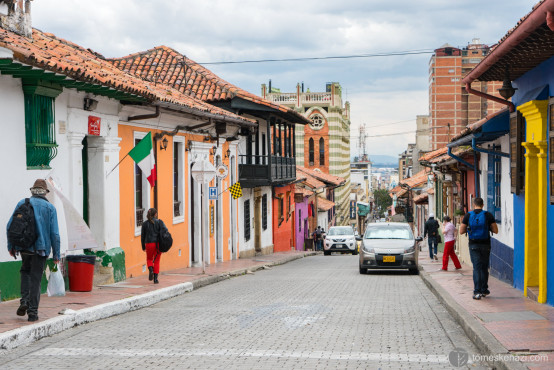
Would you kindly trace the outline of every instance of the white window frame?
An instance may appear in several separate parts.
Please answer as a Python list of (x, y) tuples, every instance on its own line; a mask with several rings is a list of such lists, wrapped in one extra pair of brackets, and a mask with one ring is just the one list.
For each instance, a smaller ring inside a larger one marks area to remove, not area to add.
[[(142, 180), (143, 194), (143, 198), (144, 214), (143, 219), (146, 220), (146, 214), (150, 206), (150, 196), (151, 192), (150, 185), (144, 173), (143, 172)], [(133, 216), (135, 228), (135, 236), (141, 236), (141, 227), (137, 227), (136, 210), (136, 202), (135, 198), (136, 194), (136, 182), (135, 169), (136, 163), (133, 162), (132, 172), (133, 176)], [(143, 132), (135, 131), (133, 137), (133, 148), (135, 145), (135, 141), (143, 139), (147, 134), (147, 132)], [(147, 189), (146, 191), (143, 189)]]
[[(181, 136), (173, 136), (173, 145), (178, 144), (179, 146), (179, 151), (178, 155), (179, 159), (179, 175), (178, 192), (179, 190), (178, 198), (181, 202), (180, 209), (180, 216), (176, 217), (173, 217), (173, 224), (184, 223), (185, 219), (184, 214), (185, 209), (184, 205), (185, 183), (184, 185), (185, 171), (184, 149), (185, 141), (185, 137)], [(175, 198), (174, 190), (172, 185), (172, 203)], [(174, 160), (172, 160), (172, 168), (174, 171)]]

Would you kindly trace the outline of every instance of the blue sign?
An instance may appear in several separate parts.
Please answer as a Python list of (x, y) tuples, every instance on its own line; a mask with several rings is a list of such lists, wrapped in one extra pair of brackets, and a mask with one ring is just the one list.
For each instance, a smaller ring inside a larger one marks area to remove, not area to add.
[(217, 200), (218, 198), (217, 187), (209, 187), (209, 199), (212, 200)]

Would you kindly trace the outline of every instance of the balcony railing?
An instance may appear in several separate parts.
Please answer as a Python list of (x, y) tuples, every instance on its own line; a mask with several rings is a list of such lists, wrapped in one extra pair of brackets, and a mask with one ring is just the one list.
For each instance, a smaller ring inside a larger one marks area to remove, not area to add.
[[(330, 104), (332, 101), (332, 94), (327, 92), (321, 93), (313, 92), (315, 93), (301, 93), (300, 98), (300, 104), (309, 103)], [(297, 93), (271, 93), (268, 97), (270, 101), (277, 103), (281, 103), (288, 104), (292, 103), (296, 104), (298, 99)], [(339, 98), (334, 102), (339, 102), (340, 100)]]
[(257, 155), (239, 155), (239, 180), (242, 186), (246, 188), (276, 184), (292, 181), (296, 178), (296, 163), (295, 158), (282, 157), (278, 156)]

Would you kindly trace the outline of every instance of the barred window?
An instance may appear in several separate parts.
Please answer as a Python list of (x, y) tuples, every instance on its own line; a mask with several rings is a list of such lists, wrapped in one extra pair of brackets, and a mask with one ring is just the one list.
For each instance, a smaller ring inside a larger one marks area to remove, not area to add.
[[(511, 187), (511, 192), (518, 195), (524, 191), (525, 175), (525, 159), (521, 143), (525, 141), (525, 128), (523, 116), (519, 111), (510, 114), (510, 165)], [(552, 111), (552, 105), (551, 107), (551, 113)]]
[(50, 162), (57, 154), (57, 146), (55, 134), (54, 98), (35, 94), (24, 93), (25, 115), (26, 153), (27, 165), (28, 169), (50, 169)]
[(268, 209), (267, 208), (267, 194), (264, 194), (262, 197), (262, 229), (265, 230), (267, 229)]
[(250, 219), (250, 200), (245, 200), (244, 203), (244, 232), (245, 240), (249, 242), (251, 234)]

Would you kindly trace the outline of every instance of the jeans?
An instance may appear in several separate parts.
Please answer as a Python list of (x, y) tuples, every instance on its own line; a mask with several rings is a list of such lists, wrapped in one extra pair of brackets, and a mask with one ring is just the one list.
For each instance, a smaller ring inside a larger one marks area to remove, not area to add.
[(317, 240), (316, 241), (316, 250), (319, 251), (323, 250), (323, 240), (319, 239)]
[[(438, 244), (437, 238), (434, 236), (428, 236), (428, 240), (429, 252), (430, 258), (433, 259), (433, 256), (437, 254)], [(434, 255), (433, 252), (433, 245), (434, 247)]]
[(22, 261), (22, 265), (20, 270), (21, 280), (21, 297), (20, 304), (28, 307), (27, 312), (29, 316), (38, 316), (38, 309), (41, 292), (41, 282), (45, 267), (47, 257), (40, 256), (36, 254), (27, 254), (21, 253)]
[(448, 267), (449, 258), (451, 258), (453, 262), (456, 269), (461, 269), (461, 265), (457, 256), (455, 253), (454, 248), (455, 240), (450, 241), (446, 242), (445, 243), (443, 255), (443, 265), (442, 269), (447, 271)]
[(473, 267), (474, 294), (489, 294), (488, 288), (489, 264), (491, 248), (490, 243), (470, 243), (469, 246), (470, 256)]

